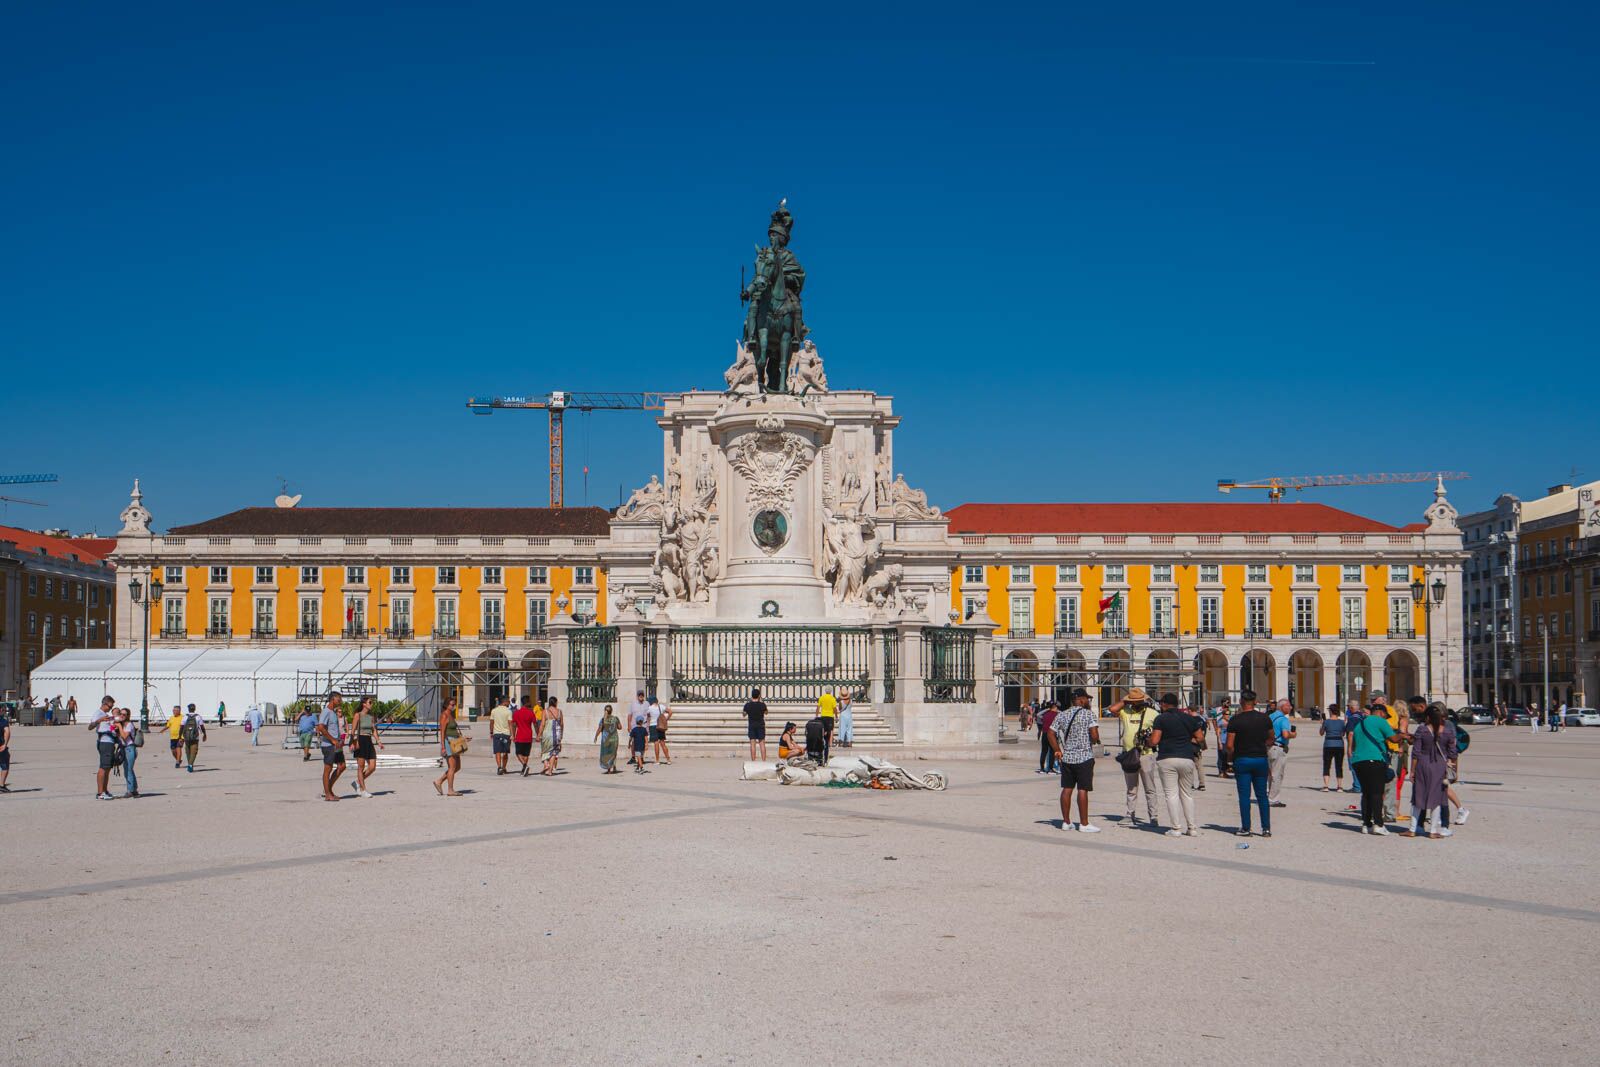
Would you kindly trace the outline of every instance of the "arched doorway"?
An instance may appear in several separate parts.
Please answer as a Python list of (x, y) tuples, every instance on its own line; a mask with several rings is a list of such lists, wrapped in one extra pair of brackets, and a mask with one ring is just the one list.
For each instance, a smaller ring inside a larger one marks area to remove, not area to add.
[(521, 662), (521, 673), (517, 686), (519, 698), (530, 698), (540, 706), (548, 699), (548, 684), (550, 672), (550, 653), (544, 650), (533, 650), (524, 655)]
[(1322, 686), (1323, 661), (1317, 652), (1307, 649), (1301, 649), (1292, 654), (1289, 661), (1289, 698), (1296, 709), (1307, 708), (1323, 709), (1326, 701)]
[(1201, 690), (1201, 703), (1208, 707), (1215, 706), (1223, 695), (1231, 696), (1229, 682), (1229, 671), (1227, 658), (1221, 651), (1214, 649), (1204, 649), (1195, 656), (1196, 682)]
[(1240, 662), (1240, 691), (1249, 690), (1254, 692), (1258, 701), (1263, 704), (1277, 700), (1275, 673), (1275, 659), (1266, 649), (1256, 648), (1245, 653)]
[(1417, 657), (1408, 650), (1399, 649), (1389, 653), (1384, 660), (1384, 681), (1383, 688), (1391, 704), (1400, 704), (1413, 695), (1417, 695), (1423, 692)]
[(1079, 687), (1087, 688), (1086, 661), (1081, 653), (1070, 649), (1059, 649), (1054, 655), (1052, 663), (1052, 698), (1063, 707), (1069, 706), (1071, 689)]
[(1366, 706), (1373, 688), (1370, 656), (1359, 649), (1341, 653), (1336, 662), (1335, 681), (1338, 693), (1338, 700), (1342, 707), (1347, 706), (1349, 700), (1354, 699), (1362, 706)]
[(1002, 676), (1003, 698), (1003, 709), (1006, 714), (1018, 714), (1022, 703), (1036, 701), (1039, 692), (1038, 681), (1039, 664), (1036, 655), (1025, 649), (1014, 649), (1006, 655)]
[(462, 670), (462, 661), (459, 654), (449, 649), (441, 649), (434, 654), (433, 661), (441, 708), (445, 702), (454, 699), (460, 705), (464, 680)]
[(1180, 705), (1184, 699), (1180, 691), (1180, 665), (1177, 653), (1169, 649), (1158, 649), (1148, 654), (1144, 667), (1145, 687), (1153, 699), (1159, 700), (1164, 694), (1173, 693), (1179, 695)]
[(510, 692), (507, 657), (496, 648), (481, 652), (475, 663), (474, 692), (474, 705), (481, 713), (485, 713), (501, 701), (509, 699)]
[(1104, 708), (1120, 700), (1132, 684), (1131, 677), (1131, 661), (1129, 651), (1120, 648), (1105, 651), (1099, 659), (1097, 669), (1098, 707)]

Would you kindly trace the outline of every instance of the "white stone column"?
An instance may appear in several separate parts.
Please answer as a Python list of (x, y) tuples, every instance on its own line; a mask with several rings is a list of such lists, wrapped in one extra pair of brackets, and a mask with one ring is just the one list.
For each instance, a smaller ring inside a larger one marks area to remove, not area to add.
[(556, 696), (563, 705), (569, 702), (568, 686), (569, 682), (570, 652), (569, 636), (573, 626), (570, 614), (561, 613), (551, 617), (548, 623), (551, 662), (547, 688), (550, 694)]

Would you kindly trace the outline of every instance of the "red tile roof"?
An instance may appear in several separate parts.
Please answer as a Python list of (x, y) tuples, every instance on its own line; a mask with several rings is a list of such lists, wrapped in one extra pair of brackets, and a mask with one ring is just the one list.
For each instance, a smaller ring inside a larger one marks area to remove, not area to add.
[(950, 532), (982, 534), (1112, 534), (1135, 533), (1173, 534), (1274, 533), (1336, 533), (1397, 532), (1399, 528), (1318, 503), (1209, 503), (968, 503), (949, 509)]
[(297, 508), (257, 507), (242, 509), (198, 523), (173, 527), (167, 533), (177, 535), (350, 536), (422, 535), (479, 536), (596, 536), (608, 533), (609, 511), (598, 507), (541, 508), (423, 507), (365, 508)]
[(0, 525), (0, 542), (7, 541), (15, 542), (20, 551), (37, 554), (42, 548), (49, 556), (91, 564), (104, 563), (116, 543), (114, 539), (104, 538), (84, 538), (72, 539), (52, 536), (28, 530)]

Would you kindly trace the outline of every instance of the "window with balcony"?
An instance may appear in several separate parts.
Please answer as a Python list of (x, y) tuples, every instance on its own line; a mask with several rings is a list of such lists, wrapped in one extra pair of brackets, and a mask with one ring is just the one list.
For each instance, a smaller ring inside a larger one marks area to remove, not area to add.
[(298, 633), (301, 638), (311, 638), (320, 637), (322, 633), (321, 622), (320, 599), (315, 597), (302, 597), (299, 602), (299, 620)]
[(1389, 597), (1389, 620), (1388, 627), (1390, 637), (1414, 637), (1413, 624), (1413, 607), (1410, 595), (1397, 595)]
[(1030, 584), (1032, 580), (1031, 566), (1026, 565), (1012, 565), (1010, 568), (1010, 584), (1014, 585), (1023, 584)]
[(1268, 598), (1260, 596), (1251, 596), (1246, 599), (1246, 621), (1247, 633), (1259, 635), (1269, 634), (1268, 615)]
[(300, 584), (305, 585), (316, 585), (320, 583), (321, 579), (321, 570), (320, 566), (302, 566), (300, 569)]
[(1057, 597), (1056, 629), (1057, 633), (1063, 636), (1077, 636), (1080, 631), (1080, 604), (1079, 597), (1075, 595), (1063, 595)]
[(225, 597), (210, 597), (208, 603), (208, 614), (207, 635), (213, 637), (227, 636), (230, 631), (229, 614), (230, 600)]
[(1267, 566), (1264, 564), (1247, 564), (1246, 571), (1246, 580), (1250, 583), (1265, 583), (1267, 580)]
[(1200, 564), (1199, 569), (1199, 581), (1202, 583), (1214, 584), (1220, 582), (1220, 565), (1216, 564)]
[(254, 609), (252, 631), (253, 636), (259, 638), (276, 636), (276, 607), (274, 597), (256, 597), (254, 601)]
[(186, 630), (184, 618), (184, 603), (182, 599), (174, 598), (165, 598), (163, 602), (162, 630), (163, 636), (182, 636)]
[(1362, 567), (1358, 564), (1344, 564), (1341, 568), (1341, 581), (1345, 584), (1361, 584), (1363, 580), (1362, 577)]
[(592, 625), (597, 621), (595, 597), (590, 596), (580, 596), (573, 599), (573, 613), (575, 620), (580, 620), (585, 625)]
[(1057, 579), (1058, 583), (1077, 583), (1079, 580), (1079, 570), (1077, 564), (1061, 564), (1057, 566)]
[(491, 586), (499, 586), (503, 584), (503, 571), (501, 566), (485, 566), (483, 569), (483, 584)]
[(345, 638), (363, 640), (367, 634), (367, 596), (353, 595), (345, 597)]
[(1341, 611), (1341, 633), (1345, 636), (1364, 637), (1366, 632), (1364, 623), (1365, 613), (1364, 598), (1357, 596), (1347, 596), (1342, 598)]
[(500, 597), (484, 598), (481, 603), (481, 626), (480, 635), (486, 638), (503, 638), (505, 634), (504, 602)]
[(225, 566), (211, 566), (209, 569), (209, 584), (216, 585), (224, 585), (228, 583), (229, 579), (229, 568)]
[(389, 608), (390, 626), (390, 636), (395, 639), (409, 639), (413, 634), (412, 599), (408, 596), (391, 597)]
[(1029, 637), (1033, 636), (1032, 615), (1032, 598), (1028, 596), (1012, 596), (1010, 603), (1010, 635), (1014, 637)]
[(528, 581), (530, 585), (537, 586), (544, 586), (549, 584), (548, 568), (545, 566), (530, 566)]
[(595, 572), (593, 566), (576, 566), (574, 569), (574, 584), (580, 586), (591, 586), (595, 584)]
[(1126, 569), (1124, 564), (1106, 564), (1104, 569), (1105, 577), (1104, 581), (1108, 584), (1121, 584), (1126, 582)]
[(1315, 581), (1314, 570), (1314, 565), (1310, 564), (1294, 564), (1293, 579), (1296, 584), (1310, 584)]
[(963, 566), (963, 585), (984, 585), (984, 569), (982, 565), (967, 564)]
[(254, 581), (256, 585), (273, 585), (275, 579), (274, 568), (270, 566), (258, 566), (254, 568)]
[(184, 583), (184, 568), (180, 566), (165, 566), (165, 580), (164, 584), (169, 587), (181, 587)]
[(1151, 582), (1164, 584), (1173, 582), (1173, 568), (1171, 564), (1153, 564), (1151, 568)]
[(549, 613), (549, 600), (544, 597), (529, 597), (527, 603), (527, 637), (539, 637), (544, 636), (548, 633)]
[(345, 584), (350, 585), (365, 585), (367, 580), (367, 568), (364, 566), (346, 566), (345, 571)]
[(394, 566), (390, 568), (391, 570), (391, 584), (406, 586), (411, 584), (412, 580), (412, 568), (409, 566)]
[(459, 636), (459, 622), (457, 612), (457, 601), (455, 597), (439, 597), (436, 602), (436, 621), (434, 629), (434, 637), (453, 638)]
[(436, 568), (436, 584), (446, 586), (453, 586), (457, 584), (457, 568), (454, 566), (441, 566)]
[(1122, 637), (1127, 635), (1126, 606), (1125, 601), (1120, 601), (1108, 607), (1102, 615), (1101, 620), (1103, 634), (1108, 637)]
[(1316, 619), (1316, 599), (1312, 596), (1296, 596), (1294, 602), (1294, 628), (1296, 636), (1310, 636), (1315, 634), (1317, 628)]
[(1151, 598), (1151, 626), (1152, 634), (1157, 636), (1166, 635), (1171, 636), (1175, 631), (1175, 623), (1173, 609), (1173, 598), (1168, 595), (1158, 595)]
[(1219, 635), (1222, 631), (1220, 616), (1220, 597), (1214, 596), (1201, 596), (1199, 600), (1199, 630), (1200, 634)]

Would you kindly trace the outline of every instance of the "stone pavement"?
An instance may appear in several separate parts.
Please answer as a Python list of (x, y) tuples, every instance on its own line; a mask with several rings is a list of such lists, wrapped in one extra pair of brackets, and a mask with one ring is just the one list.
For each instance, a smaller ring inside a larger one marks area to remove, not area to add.
[(461, 799), (437, 798), (421, 770), (380, 774), (374, 800), (319, 801), (318, 764), (277, 749), (248, 750), (238, 729), (213, 730), (195, 775), (173, 771), (159, 736), (140, 754), (142, 801), (93, 801), (93, 749), (83, 729), (16, 728), (11, 793), (0, 798), (0, 921), (6, 934), (0, 1063), (562, 1063), (727, 1063), (855, 1060), (936, 1064), (1172, 1061), (1187, 1065), (1289, 1061), (1371, 1063), (1592, 1062), (1600, 1025), (1590, 1010), (1600, 906), (1595, 897), (1600, 729), (1553, 735), (1479, 727), (1462, 770), (1471, 822), (1446, 842), (1362, 837), (1343, 808), (1350, 798), (1320, 793), (1314, 743), (1294, 751), (1273, 838), (1239, 850), (1232, 785), (1211, 777), (1199, 815), (1217, 829), (1191, 841), (1121, 828), (1121, 779), (1110, 759), (1100, 761), (1093, 812), (1107, 830), (1093, 837), (1056, 830), (1056, 786), (1021, 760), (949, 761), (952, 788), (941, 794), (788, 788), (737, 781), (738, 760), (706, 758), (604, 778), (587, 757), (556, 779), (496, 778), (481, 746), (468, 757)]

